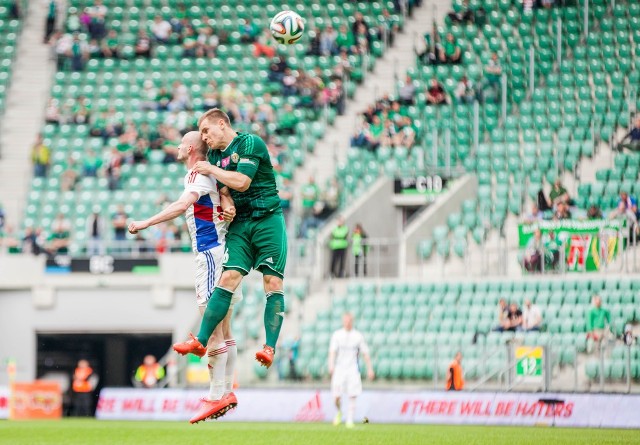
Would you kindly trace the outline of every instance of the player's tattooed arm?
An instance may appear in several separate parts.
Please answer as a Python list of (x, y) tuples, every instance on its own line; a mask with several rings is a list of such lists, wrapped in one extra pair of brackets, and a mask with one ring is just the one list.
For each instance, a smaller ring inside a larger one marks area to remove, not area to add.
[(233, 199), (230, 194), (228, 187), (223, 187), (219, 192), (220, 194), (221, 206), (223, 210), (223, 219), (228, 222), (231, 222), (234, 218), (236, 214), (236, 210), (235, 208)]

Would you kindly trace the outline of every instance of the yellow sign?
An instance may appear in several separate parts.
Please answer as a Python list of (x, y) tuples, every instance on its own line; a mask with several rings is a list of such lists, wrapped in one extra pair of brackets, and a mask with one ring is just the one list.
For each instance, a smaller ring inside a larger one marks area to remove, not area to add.
[(538, 346), (535, 347), (519, 347), (515, 349), (516, 367), (516, 375), (525, 376), (542, 376), (542, 366), (543, 348)]
[(543, 355), (543, 348), (539, 346), (531, 347), (524, 346), (522, 347), (517, 347), (515, 351), (515, 356), (516, 360), (525, 357), (541, 359)]

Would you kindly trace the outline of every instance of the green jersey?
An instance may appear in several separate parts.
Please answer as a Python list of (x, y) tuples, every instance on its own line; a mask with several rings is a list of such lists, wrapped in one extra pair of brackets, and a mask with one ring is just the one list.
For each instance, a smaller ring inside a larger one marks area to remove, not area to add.
[(228, 171), (236, 171), (245, 175), (252, 179), (250, 186), (245, 192), (239, 192), (230, 188), (231, 195), (234, 201), (237, 213), (235, 219), (242, 221), (261, 218), (268, 215), (281, 212), (280, 201), (273, 168), (271, 162), (270, 156), (265, 143), (259, 136), (240, 132), (224, 150), (210, 150), (208, 158), (210, 163)]

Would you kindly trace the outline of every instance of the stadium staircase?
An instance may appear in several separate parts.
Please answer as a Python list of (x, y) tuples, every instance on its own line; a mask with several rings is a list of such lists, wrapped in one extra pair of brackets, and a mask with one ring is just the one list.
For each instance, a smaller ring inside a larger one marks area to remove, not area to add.
[(31, 162), (30, 158), (31, 146), (40, 127), (44, 112), (47, 95), (54, 70), (54, 66), (50, 59), (48, 46), (42, 43), (47, 8), (40, 3), (25, 4), (21, 15), (26, 18), (23, 22), (5, 20), (0, 17), (1, 24), (7, 31), (0, 31), (5, 42), (3, 57), (3, 74), (7, 73), (11, 74), (11, 78), (2, 78), (2, 91), (6, 87), (6, 99), (0, 95), (0, 109), (4, 108), (1, 122), (0, 147), (0, 193), (9, 224), (18, 227), (24, 210), (31, 173)]
[(450, 0), (437, 2), (432, 7), (432, 2), (424, 0), (421, 6), (414, 8), (412, 17), (406, 21), (403, 32), (396, 36), (394, 44), (376, 63), (374, 71), (367, 73), (364, 82), (357, 87), (353, 101), (349, 102), (344, 115), (337, 117), (330, 133), (318, 143), (316, 151), (308, 156), (307, 161), (299, 170), (299, 185), (304, 184), (309, 176), (314, 176), (317, 184), (323, 184), (333, 176), (338, 162), (345, 162), (348, 146), (347, 142), (353, 134), (354, 126), (359, 114), (377, 98), (381, 97), (385, 93), (393, 94), (398, 79), (410, 67), (415, 65), (415, 56), (416, 40), (422, 38), (425, 24), (443, 20), (445, 14), (450, 8)]

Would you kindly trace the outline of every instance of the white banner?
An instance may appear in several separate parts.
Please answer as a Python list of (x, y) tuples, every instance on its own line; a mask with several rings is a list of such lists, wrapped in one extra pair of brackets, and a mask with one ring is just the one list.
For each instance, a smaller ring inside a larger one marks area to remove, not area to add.
[[(365, 391), (359, 398), (356, 415), (358, 422), (366, 416), (372, 423), (418, 423), (499, 425), (530, 425), (555, 423), (560, 426), (640, 428), (640, 395), (499, 393), (376, 391)], [(221, 421), (302, 422), (326, 422), (331, 420), (336, 413), (330, 391), (298, 390), (270, 390), (248, 389), (237, 392), (239, 403), (238, 408), (224, 416)], [(98, 419), (121, 420), (187, 420), (197, 411), (203, 394), (202, 390), (140, 389), (107, 388), (102, 390), (96, 415)], [(563, 401), (554, 405), (544, 403), (540, 399), (557, 399)]]
[(9, 388), (4, 386), (0, 386), (0, 419), (7, 419), (9, 416), (9, 399), (10, 393)]

